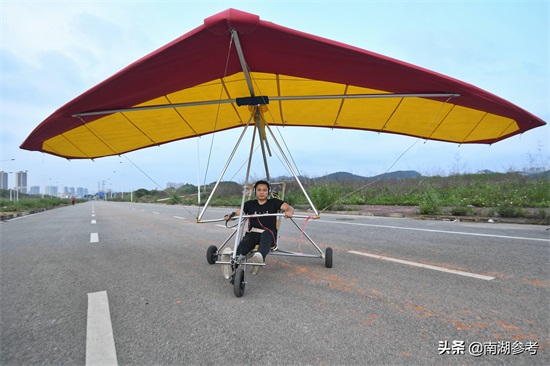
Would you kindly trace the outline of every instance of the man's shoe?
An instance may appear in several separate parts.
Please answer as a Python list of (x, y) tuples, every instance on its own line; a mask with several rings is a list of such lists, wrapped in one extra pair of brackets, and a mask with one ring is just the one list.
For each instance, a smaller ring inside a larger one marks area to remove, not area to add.
[[(264, 263), (264, 259), (261, 253), (257, 252), (249, 259), (250, 263), (256, 263), (260, 264)], [(251, 265), (250, 272), (251, 274), (256, 275), (258, 272), (261, 266), (257, 265)]]
[[(223, 251), (221, 257), (221, 261), (224, 262), (230, 262), (231, 260), (232, 249), (228, 247), (226, 247)], [(225, 279), (229, 279), (231, 276), (231, 265), (229, 264), (222, 264), (222, 273)]]

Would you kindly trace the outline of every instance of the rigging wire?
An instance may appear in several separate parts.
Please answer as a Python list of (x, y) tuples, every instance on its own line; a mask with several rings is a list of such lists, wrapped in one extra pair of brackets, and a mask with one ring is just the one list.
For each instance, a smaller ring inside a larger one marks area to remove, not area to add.
[[(200, 177), (200, 137), (198, 137), (197, 140), (197, 189), (197, 201), (199, 208), (201, 204)], [(197, 214), (197, 218), (200, 212), (200, 208)]]
[[(221, 103), (218, 103), (218, 106), (214, 123), (214, 127), (211, 141), (205, 174), (203, 184), (206, 189), (206, 181), (212, 154), (215, 136), (215, 132), (217, 127), (221, 107)], [(227, 75), (228, 66), (233, 42), (233, 34), (230, 39), (227, 56), (225, 66), (224, 72), (223, 76), (220, 81), (220, 89), (219, 100), (221, 102), (224, 89), (223, 81)]]
[(386, 170), (383, 174), (382, 174), (375, 180), (364, 185), (340, 198), (327, 206), (321, 210), (319, 212), (323, 212), (330, 207), (344, 200), (348, 197), (368, 187), (369, 186), (374, 184), (380, 180), (384, 177), (384, 175), (388, 173), (390, 169), (392, 169), (401, 158), (422, 139), (420, 138), (419, 138), (410, 146), (402, 153), (399, 156)]
[[(149, 179), (162, 191), (162, 187), (151, 177), (142, 169), (129, 158), (124, 154), (122, 156), (127, 160), (141, 172)], [(178, 200), (176, 195), (174, 199), (174, 197), (171, 197), (179, 204), (190, 214), (195, 218), (197, 218), (197, 216), (192, 213), (184, 204)]]
[[(88, 125), (80, 115), (78, 117), (88, 129), (98, 137), (101, 141), (112, 149), (115, 145), (108, 139), (103, 136), (100, 132), (95, 129), (89, 124)], [(156, 181), (139, 166), (135, 163), (125, 154), (119, 154), (117, 155), (122, 156), (137, 169), (153, 183), (156, 187), (162, 191), (164, 189)], [(175, 199), (176, 202), (184, 207), (184, 209), (194, 217), (197, 218), (194, 214), (185, 207), (179, 200)]]
[[(214, 131), (212, 135), (208, 156), (204, 178), (203, 185), (203, 189), (206, 190), (206, 181), (208, 174), (210, 164), (211, 160), (214, 142), (217, 125), (219, 119), (219, 115), (221, 107), (221, 103), (218, 103), (218, 106), (214, 123)], [(233, 34), (230, 38), (225, 66), (223, 77), (220, 80), (220, 88), (219, 101), (221, 101), (224, 89), (224, 80), (227, 75), (228, 66), (233, 42)], [(198, 212), (196, 217), (197, 219), (201, 210), (201, 203), (200, 199), (201, 195), (200, 182), (200, 167), (199, 165), (198, 180), (198, 191), (197, 195), (198, 201)], [(200, 148), (198, 148), (197, 156), (200, 156)]]
[[(274, 123), (275, 129), (277, 130), (284, 146), (286, 150), (286, 154), (289, 156), (291, 161), (293, 165), (292, 168), (295, 169), (298, 175), (302, 175), (301, 174), (298, 167), (282, 133), (280, 130), (279, 125)], [(249, 68), (249, 74), (257, 89), (260, 95), (263, 95), (260, 87), (255, 78), (252, 77), (252, 73)], [(276, 150), (274, 150), (275, 155), (277, 156), (282, 165), (286, 170), (288, 174), (292, 175), (287, 166), (282, 161), (278, 154), (277, 155)], [(272, 121), (275, 122), (275, 118), (270, 108), (267, 108), (268, 113)], [(269, 129), (269, 123), (264, 119)], [(284, 128), (284, 122), (283, 125)], [(247, 67), (248, 69), (248, 64)]]
[[(230, 181), (234, 181), (233, 180), (236, 176), (244, 167), (248, 162), (248, 159), (246, 159), (240, 167), (231, 178)], [(254, 154), (260, 147), (260, 145), (257, 145), (253, 151)]]
[[(364, 185), (340, 198), (334, 202), (319, 211), (324, 212), (328, 208), (342, 201), (348, 197), (374, 184), (382, 179), (384, 175), (388, 173), (406, 153), (410, 150), (421, 140), (427, 141), (427, 139), (422, 137), (418, 137), (411, 145), (402, 152), (392, 164), (388, 167), (384, 173), (380, 175), (377, 179)], [(426, 135), (435, 123), (441, 113), (443, 108), (452, 97), (449, 97), (440, 107), (440, 108), (434, 117), (430, 125), (427, 126), (427, 127), (421, 135)]]

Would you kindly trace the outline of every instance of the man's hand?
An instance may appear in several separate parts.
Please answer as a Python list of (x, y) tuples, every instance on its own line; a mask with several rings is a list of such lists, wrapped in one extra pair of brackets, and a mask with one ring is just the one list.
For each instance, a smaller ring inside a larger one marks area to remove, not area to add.
[(224, 218), (225, 221), (228, 221), (234, 217), (236, 213), (235, 212), (231, 212), (233, 213), (227, 214), (225, 215)]
[(293, 207), (287, 204), (288, 203), (283, 203), (281, 206), (280, 210), (284, 211), (285, 215), (285, 218), (292, 218), (294, 213), (294, 211)]
[(292, 218), (294, 214), (294, 209), (290, 206), (288, 207), (290, 208), (285, 211), (285, 218)]

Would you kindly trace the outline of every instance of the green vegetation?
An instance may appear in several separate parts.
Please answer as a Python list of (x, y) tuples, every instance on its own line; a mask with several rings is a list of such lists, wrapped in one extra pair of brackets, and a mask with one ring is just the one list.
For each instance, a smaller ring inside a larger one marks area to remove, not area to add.
[(21, 197), (17, 202), (11, 201), (7, 198), (0, 198), (0, 212), (4, 213), (8, 213), (28, 211), (36, 210), (44, 208), (52, 208), (71, 204), (71, 199), (51, 198), (41, 198), (30, 196), (26, 196)]
[[(320, 210), (338, 211), (347, 210), (358, 210), (363, 205), (383, 205), (416, 206), (419, 214), (434, 215), (471, 216), (478, 215), (500, 217), (530, 217), (539, 218), (546, 223), (550, 216), (550, 181), (548, 173), (528, 176), (517, 173), (491, 173), (489, 174), (459, 174), (446, 177), (435, 176), (403, 179), (379, 180), (373, 182), (352, 180), (336, 181), (318, 181), (311, 179), (303, 179), (303, 183), (314, 205)], [(180, 188), (157, 191), (139, 190), (133, 193), (136, 201), (143, 202), (161, 202), (167, 204), (180, 204), (193, 205), (197, 204), (197, 187), (189, 184)], [(221, 182), (210, 204), (214, 206), (240, 206), (242, 194), (242, 186), (234, 182)], [(286, 182), (284, 200), (294, 206), (307, 209), (309, 205), (307, 200), (295, 182)], [(201, 204), (205, 203), (214, 184), (201, 188)]]
[[(549, 173), (528, 176), (517, 173), (465, 174), (444, 177), (437, 176), (387, 180), (378, 180), (373, 182), (352, 180), (344, 181), (323, 181), (303, 178), (303, 183), (314, 205), (320, 210), (338, 211), (345, 210), (358, 210), (363, 205), (393, 205), (417, 207), (420, 214), (435, 215), (513, 217), (531, 217), (540, 219), (547, 224), (550, 219), (550, 184)], [(188, 184), (177, 189), (153, 190), (139, 189), (132, 193), (133, 201), (193, 205), (197, 205), (197, 186)], [(234, 182), (220, 182), (215, 195), (209, 203), (213, 206), (239, 206), (242, 198), (242, 185)], [(25, 197), (15, 205), (5, 198), (1, 200), (2, 212), (29, 210), (29, 207), (52, 206), (71, 203), (67, 200), (54, 199), (47, 201)], [(294, 181), (285, 182), (284, 199), (291, 205), (305, 210), (309, 207), (308, 201)], [(201, 188), (201, 205), (204, 205), (214, 184)], [(108, 200), (129, 201), (131, 196), (128, 192)]]

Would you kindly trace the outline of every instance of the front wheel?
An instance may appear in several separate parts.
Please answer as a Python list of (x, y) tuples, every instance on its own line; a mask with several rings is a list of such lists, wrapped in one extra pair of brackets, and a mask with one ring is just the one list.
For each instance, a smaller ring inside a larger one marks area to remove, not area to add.
[(218, 258), (217, 251), (217, 247), (214, 245), (212, 245), (208, 247), (206, 256), (208, 264), (215, 264)]
[(328, 247), (326, 248), (325, 257), (325, 266), (328, 268), (332, 268), (333, 264), (333, 252), (332, 248)]
[(241, 267), (236, 270), (233, 286), (234, 284), (234, 292), (235, 296), (240, 297), (244, 294), (245, 285), (244, 278), (244, 271)]

